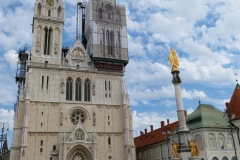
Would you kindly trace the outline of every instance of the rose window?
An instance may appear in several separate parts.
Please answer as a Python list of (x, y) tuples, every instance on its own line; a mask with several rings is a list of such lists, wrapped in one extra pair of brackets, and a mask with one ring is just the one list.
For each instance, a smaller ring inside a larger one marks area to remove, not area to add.
[(83, 123), (85, 120), (86, 116), (84, 112), (85, 111), (80, 110), (76, 110), (74, 111), (73, 111), (70, 117), (71, 121), (74, 125), (78, 124), (79, 122)]

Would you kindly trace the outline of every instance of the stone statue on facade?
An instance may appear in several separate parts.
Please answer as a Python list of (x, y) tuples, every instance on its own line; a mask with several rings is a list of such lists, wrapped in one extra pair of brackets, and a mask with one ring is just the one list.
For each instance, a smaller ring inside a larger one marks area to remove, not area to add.
[(172, 152), (173, 158), (178, 158), (179, 144), (175, 142), (173, 142), (172, 145)]
[(194, 157), (199, 156), (200, 152), (198, 144), (195, 140), (192, 140), (188, 141), (188, 146), (191, 151), (191, 156)]
[(173, 50), (171, 47), (170, 52), (168, 59), (170, 63), (172, 66), (172, 71), (171, 69), (172, 73), (174, 71), (179, 71), (179, 61), (177, 53), (174, 49)]

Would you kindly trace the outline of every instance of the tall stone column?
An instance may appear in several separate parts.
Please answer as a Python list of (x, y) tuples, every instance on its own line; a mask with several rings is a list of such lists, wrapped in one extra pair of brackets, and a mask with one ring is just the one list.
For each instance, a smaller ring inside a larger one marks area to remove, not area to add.
[(179, 158), (183, 160), (185, 160), (189, 159), (190, 155), (190, 151), (188, 147), (188, 142), (190, 139), (189, 130), (186, 124), (186, 120), (184, 110), (181, 92), (181, 88), (180, 83), (181, 85), (181, 80), (179, 74), (180, 73), (179, 68), (179, 62), (177, 54), (175, 50), (171, 49), (170, 51), (169, 60), (172, 66), (172, 73), (171, 71), (173, 78), (172, 77), (172, 82), (174, 85), (175, 93), (177, 110), (178, 120), (178, 126), (177, 130), (179, 149)]

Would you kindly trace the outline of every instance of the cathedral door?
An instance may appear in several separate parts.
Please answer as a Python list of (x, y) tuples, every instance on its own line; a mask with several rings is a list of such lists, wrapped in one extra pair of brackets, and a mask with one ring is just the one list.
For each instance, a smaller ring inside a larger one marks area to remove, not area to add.
[(80, 145), (73, 147), (69, 152), (67, 158), (67, 160), (91, 160), (91, 154), (88, 149), (81, 145)]

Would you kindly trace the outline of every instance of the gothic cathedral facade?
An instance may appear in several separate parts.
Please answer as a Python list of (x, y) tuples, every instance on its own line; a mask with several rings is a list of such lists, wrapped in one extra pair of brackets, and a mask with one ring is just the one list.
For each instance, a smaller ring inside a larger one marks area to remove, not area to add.
[(84, 13), (84, 43), (79, 39), (69, 48), (62, 48), (62, 43), (64, 19), (64, 11), (63, 0), (36, 0), (33, 21), (33, 36), (32, 49), (30, 53), (22, 52), (19, 53), (19, 60), (20, 70), (15, 78), (18, 83), (18, 100), (15, 108), (13, 140), (10, 158), (12, 160), (135, 160), (135, 148), (133, 140), (132, 120), (128, 95), (125, 90), (124, 81), (124, 69), (128, 62), (128, 51), (125, 7), (117, 4), (115, 0), (90, 0), (86, 3)]

